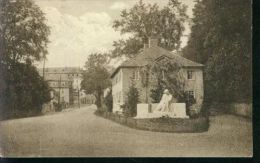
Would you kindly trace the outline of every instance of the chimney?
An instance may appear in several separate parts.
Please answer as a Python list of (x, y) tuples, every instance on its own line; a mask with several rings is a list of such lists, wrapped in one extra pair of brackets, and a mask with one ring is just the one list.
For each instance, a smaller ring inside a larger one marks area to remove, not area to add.
[(158, 46), (158, 38), (154, 37), (150, 37), (152, 38), (149, 38), (149, 49), (150, 47), (154, 47)]

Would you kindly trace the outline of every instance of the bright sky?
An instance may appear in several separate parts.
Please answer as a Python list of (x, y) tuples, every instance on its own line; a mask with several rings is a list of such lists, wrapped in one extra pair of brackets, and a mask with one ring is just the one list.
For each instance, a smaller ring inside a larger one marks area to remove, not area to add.
[[(112, 49), (112, 43), (120, 38), (127, 38), (127, 35), (120, 35), (120, 32), (116, 31), (112, 28), (112, 23), (115, 19), (120, 18), (120, 12), (122, 9), (131, 7), (140, 0), (68, 0), (35, 0), (45, 14), (46, 14), (47, 22), (51, 29), (50, 41), (48, 48), (49, 53), (47, 57), (46, 67), (64, 67), (77, 66), (83, 67), (88, 55), (94, 52), (104, 52)], [(179, 0), (188, 6), (188, 15), (192, 17), (192, 9), (194, 5), (193, 0)], [(164, 6), (169, 0), (144, 0), (142, 2), (157, 3), (161, 6)], [(186, 45), (187, 38), (182, 38), (182, 47)], [(42, 67), (42, 63), (38, 63), (38, 67)], [(189, 33), (188, 26), (185, 33)]]

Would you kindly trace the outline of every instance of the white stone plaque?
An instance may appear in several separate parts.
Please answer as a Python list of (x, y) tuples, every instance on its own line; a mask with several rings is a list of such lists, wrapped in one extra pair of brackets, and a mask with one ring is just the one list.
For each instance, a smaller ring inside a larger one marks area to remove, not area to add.
[(189, 118), (186, 113), (186, 104), (184, 103), (172, 103), (170, 106), (171, 112), (175, 113), (174, 114), (174, 117), (181, 118)]
[(145, 117), (149, 112), (149, 105), (146, 103), (139, 103), (141, 104), (137, 104), (137, 116), (135, 117)]

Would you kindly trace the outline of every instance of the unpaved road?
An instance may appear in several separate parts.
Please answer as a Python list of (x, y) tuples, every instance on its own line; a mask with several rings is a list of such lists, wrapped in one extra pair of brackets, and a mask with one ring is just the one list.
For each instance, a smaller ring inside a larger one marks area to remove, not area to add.
[(0, 144), (2, 155), (9, 157), (20, 156), (18, 157), (43, 156), (92, 156), (96, 157), (101, 156), (127, 156), (125, 157), (138, 156), (171, 157), (196, 156), (204, 157), (211, 156), (252, 156), (252, 122), (243, 118), (230, 115), (223, 115), (210, 118), (210, 128), (208, 132), (200, 133), (163, 133), (138, 130), (126, 127), (106, 119), (94, 115), (95, 106), (89, 106), (83, 108), (51, 115), (36, 117), (11, 120), (0, 122)]

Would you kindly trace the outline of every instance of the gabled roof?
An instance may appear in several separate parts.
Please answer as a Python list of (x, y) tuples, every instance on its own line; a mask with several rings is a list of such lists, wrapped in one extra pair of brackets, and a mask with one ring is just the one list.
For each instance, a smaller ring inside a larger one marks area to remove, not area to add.
[(150, 47), (145, 49), (141, 52), (135, 57), (125, 61), (112, 72), (111, 78), (115, 75), (120, 68), (127, 67), (142, 67), (148, 65), (148, 64), (153, 62), (159, 58), (163, 56), (165, 56), (169, 58), (174, 60), (179, 63), (184, 67), (203, 67), (203, 65), (187, 59), (183, 57), (179, 54), (176, 52), (171, 52), (160, 47), (156, 46), (154, 47)]

